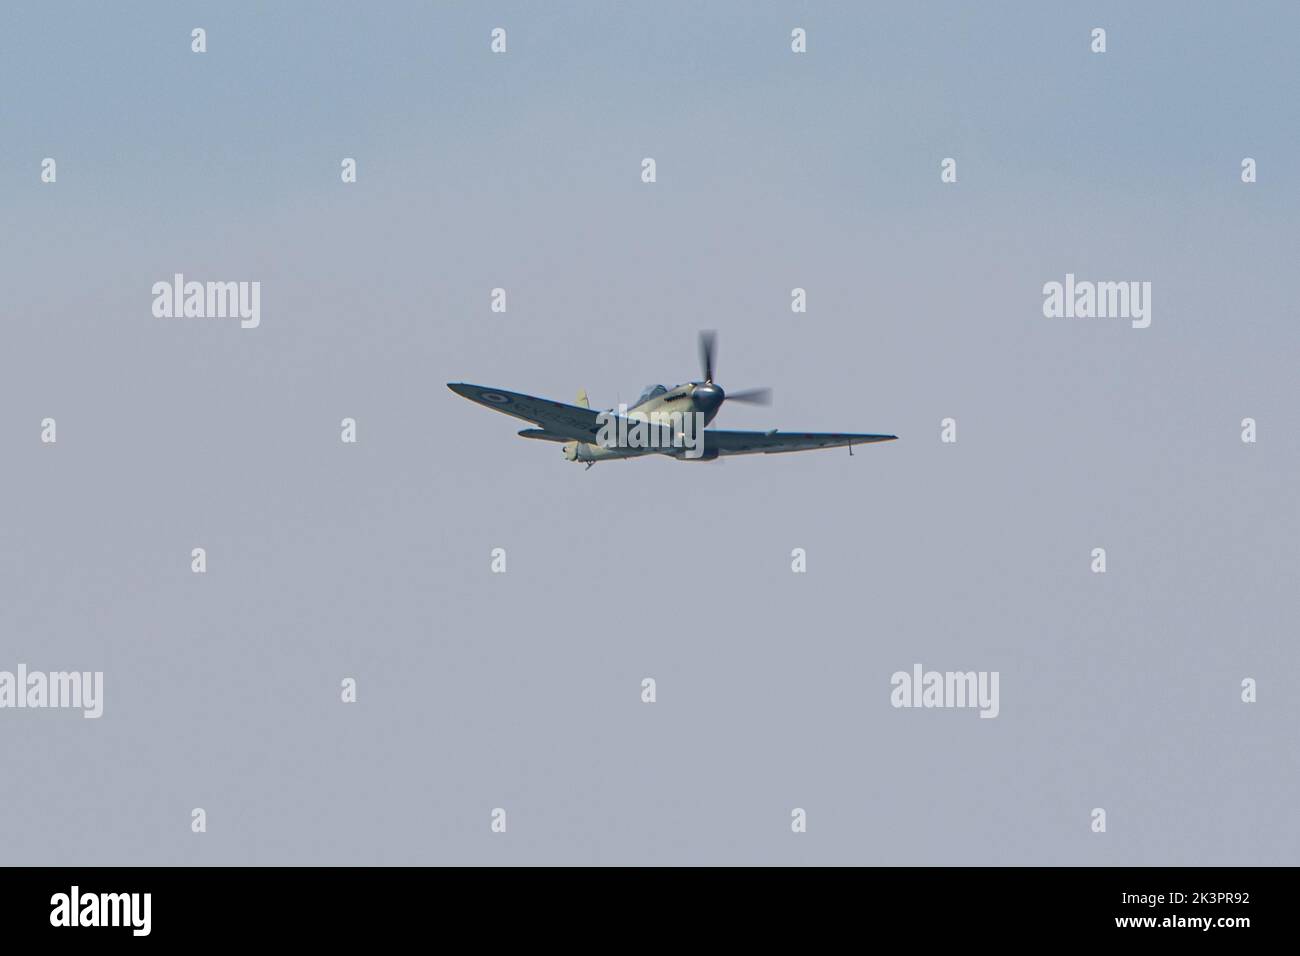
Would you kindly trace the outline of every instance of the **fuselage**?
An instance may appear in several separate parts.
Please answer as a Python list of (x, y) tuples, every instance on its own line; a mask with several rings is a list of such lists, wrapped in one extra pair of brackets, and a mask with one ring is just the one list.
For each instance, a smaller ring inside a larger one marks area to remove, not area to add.
[[(717, 385), (697, 382), (678, 385), (672, 388), (653, 386), (626, 413), (627, 419), (665, 420), (677, 415), (684, 416), (693, 415), (701, 429), (712, 421), (717, 414), (725, 397), (723, 390)], [(592, 462), (637, 457), (654, 454), (664, 454), (678, 458), (687, 458), (683, 447), (630, 447), (571, 441), (564, 444), (564, 457), (571, 461)], [(612, 413), (621, 414), (621, 409), (613, 409)]]

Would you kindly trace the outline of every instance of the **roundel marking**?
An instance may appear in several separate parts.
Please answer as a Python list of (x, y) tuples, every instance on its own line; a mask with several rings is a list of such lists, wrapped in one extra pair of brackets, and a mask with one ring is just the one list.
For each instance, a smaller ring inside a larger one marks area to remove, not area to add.
[(495, 404), (502, 405), (511, 403), (511, 399), (507, 396), (498, 392), (485, 391), (480, 393), (480, 397), (485, 401)]

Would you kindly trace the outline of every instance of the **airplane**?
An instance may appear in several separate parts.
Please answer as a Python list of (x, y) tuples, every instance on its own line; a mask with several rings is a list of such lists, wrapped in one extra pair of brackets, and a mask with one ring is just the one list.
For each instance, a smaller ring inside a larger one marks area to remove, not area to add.
[[(576, 406), (502, 389), (465, 383), (448, 383), (449, 389), (468, 400), (538, 426), (517, 432), (521, 437), (560, 443), (566, 461), (584, 463), (588, 469), (597, 462), (659, 454), (683, 460), (712, 461), (722, 456), (783, 453), (837, 447), (858, 445), (896, 440), (896, 435), (762, 431), (737, 431), (702, 429), (703, 445), (692, 453), (680, 442), (652, 447), (632, 447), (600, 441), (602, 429), (611, 421), (610, 412), (601, 413), (591, 409), (585, 390), (579, 390)], [(772, 391), (764, 387), (728, 394), (713, 379), (716, 351), (716, 335), (710, 331), (700, 333), (700, 351), (703, 379), (670, 387), (656, 384), (645, 389), (623, 420), (670, 415), (674, 413), (696, 413), (705, 426), (712, 422), (725, 401), (769, 405)]]

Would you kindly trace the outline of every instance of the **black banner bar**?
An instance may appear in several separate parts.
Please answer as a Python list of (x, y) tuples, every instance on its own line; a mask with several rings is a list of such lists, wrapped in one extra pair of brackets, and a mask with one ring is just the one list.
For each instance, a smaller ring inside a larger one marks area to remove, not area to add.
[(194, 868), (18, 869), (1, 870), (0, 918), (8, 940), (100, 942), (148, 940), (201, 943), (266, 941), (401, 942), (413, 932), (435, 929), (449, 941), (461, 929), (490, 930), (495, 940), (516, 935), (536, 945), (598, 930), (626, 939), (690, 929), (763, 941), (787, 933), (842, 933), (882, 940), (900, 932), (927, 943), (947, 938), (984, 941), (1131, 937), (1139, 943), (1204, 939), (1224, 944), (1287, 932), (1294, 871), (1283, 869), (1095, 869), (1091, 868), (815, 869), (686, 869)]

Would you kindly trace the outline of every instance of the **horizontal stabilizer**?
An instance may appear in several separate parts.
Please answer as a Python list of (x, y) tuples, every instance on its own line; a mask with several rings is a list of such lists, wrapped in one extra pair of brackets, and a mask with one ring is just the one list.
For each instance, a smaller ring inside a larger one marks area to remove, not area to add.
[(544, 440), (562, 443), (572, 440), (565, 436), (560, 435), (541, 429), (525, 429), (518, 432), (521, 437)]

